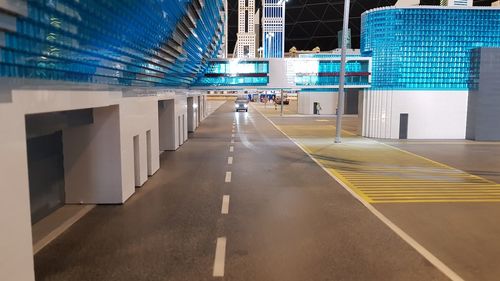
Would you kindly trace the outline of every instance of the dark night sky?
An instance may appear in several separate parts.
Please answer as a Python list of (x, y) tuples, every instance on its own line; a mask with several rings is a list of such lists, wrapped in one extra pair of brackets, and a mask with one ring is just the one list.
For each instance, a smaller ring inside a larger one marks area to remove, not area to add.
[[(286, 7), (286, 35), (285, 50), (287, 51), (293, 46), (300, 50), (309, 50), (317, 46), (324, 50), (329, 50), (337, 48), (337, 33), (342, 27), (343, 4), (345, 0), (289, 0)], [(397, 0), (351, 0), (350, 26), (352, 34), (352, 44), (353, 48), (359, 48), (360, 22), (360, 16), (364, 11), (378, 7), (394, 5)], [(229, 12), (229, 47), (228, 51), (232, 53), (236, 41), (237, 23), (237, 0), (228, 0)], [(474, 5), (481, 6), (489, 6), (496, 0), (474, 0)], [(421, 0), (421, 5), (439, 5), (439, 0)], [(261, 0), (256, 0), (256, 4), (258, 9), (261, 4)]]

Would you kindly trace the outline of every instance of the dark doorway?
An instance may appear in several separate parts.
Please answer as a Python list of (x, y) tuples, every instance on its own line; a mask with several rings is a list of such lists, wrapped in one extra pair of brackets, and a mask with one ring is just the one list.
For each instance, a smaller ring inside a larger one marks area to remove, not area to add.
[(401, 113), (400, 116), (400, 120), (399, 135), (399, 139), (407, 139), (408, 137), (408, 114), (406, 113)]
[(149, 131), (146, 131), (146, 135), (147, 153), (147, 165), (148, 175), (152, 175), (153, 174), (152, 161), (152, 143), (151, 134), (151, 130), (147, 130)]
[(30, 197), (31, 217), (32, 225), (64, 205), (65, 201), (64, 159), (63, 154), (62, 131), (58, 131), (48, 135), (34, 137), (27, 140), (28, 168)]
[(137, 135), (133, 137), (134, 157), (134, 170), (135, 182), (135, 186), (137, 187), (141, 186), (140, 168), (140, 151), (139, 136)]
[(313, 114), (315, 115), (319, 114), (318, 109), (318, 102), (314, 102), (313, 105)]
[(358, 102), (359, 96), (359, 90), (355, 89), (347, 89), (346, 92), (345, 106), (344, 113), (347, 114), (358, 114), (358, 106), (359, 100)]

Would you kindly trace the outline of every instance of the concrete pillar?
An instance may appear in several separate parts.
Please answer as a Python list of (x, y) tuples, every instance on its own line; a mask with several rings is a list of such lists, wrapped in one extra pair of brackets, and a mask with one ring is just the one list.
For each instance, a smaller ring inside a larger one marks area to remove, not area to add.
[(19, 112), (12, 104), (0, 104), (0, 156), (0, 174), (2, 189), (2, 194), (0, 197), (0, 224), (2, 228), (0, 232), (0, 280), (17, 280), (30, 281), (34, 280), (32, 239), (31, 232), (31, 228), (27, 155), (24, 114)]
[(203, 112), (202, 114), (203, 106), (201, 102), (203, 96), (199, 95), (201, 96), (197, 96), (197, 105), (198, 103), (197, 112), (197, 118), (198, 126), (199, 126), (201, 122), (203, 117), (202, 118)]
[(123, 99), (120, 104), (120, 126), (122, 170), (122, 174), (124, 194), (124, 198), (127, 198), (135, 192), (135, 186), (141, 186), (147, 181), (148, 175), (151, 175), (159, 169), (159, 124), (158, 101), (156, 98), (138, 97)]
[(113, 204), (125, 202), (124, 194), (122, 187), (120, 139), (120, 124), (119, 105), (97, 108), (93, 110), (94, 120), (93, 124), (67, 129), (63, 131), (63, 141), (65, 176), (66, 203)]
[(176, 129), (175, 102), (174, 98), (169, 100), (163, 100), (159, 101), (158, 105), (159, 125), (159, 147), (161, 151), (168, 150), (175, 150), (179, 147), (176, 142)]
[(187, 122), (188, 124), (187, 115), (187, 99), (185, 93), (175, 95), (175, 112), (177, 120), (176, 126), (176, 132), (178, 137), (176, 138), (177, 142), (177, 147), (182, 145), (188, 138), (188, 127)]
[(188, 132), (194, 132), (196, 127), (195, 109), (194, 106), (195, 106), (194, 97), (187, 97), (187, 122)]

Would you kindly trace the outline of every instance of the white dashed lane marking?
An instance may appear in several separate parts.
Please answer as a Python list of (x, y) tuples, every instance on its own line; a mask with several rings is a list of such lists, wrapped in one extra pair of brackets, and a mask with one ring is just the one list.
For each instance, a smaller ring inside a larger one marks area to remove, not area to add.
[(228, 214), (229, 212), (229, 206), (230, 196), (228, 195), (224, 195), (223, 198), (221, 210), (221, 214)]
[(229, 150), (230, 152), (234, 152), (234, 146), (230, 146)]
[(227, 241), (226, 237), (219, 237), (217, 240), (215, 256), (213, 270), (213, 276), (216, 277), (223, 277), (224, 275), (225, 259), (226, 245), (226, 241)]
[(233, 157), (229, 156), (231, 157), (228, 157), (228, 165), (232, 165), (233, 163)]
[(227, 183), (231, 182), (231, 178), (232, 174), (229, 170), (227, 173), (226, 171), (225, 182)]

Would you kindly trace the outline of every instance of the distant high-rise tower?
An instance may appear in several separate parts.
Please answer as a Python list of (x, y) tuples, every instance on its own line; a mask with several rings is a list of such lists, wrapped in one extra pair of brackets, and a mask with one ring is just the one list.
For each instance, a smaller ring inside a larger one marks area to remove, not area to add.
[(280, 58), (284, 57), (285, 39), (285, 0), (263, 0), (263, 19), (262, 17), (263, 35), (262, 39), (263, 47), (263, 56), (266, 58)]
[(473, 6), (473, 0), (440, 0), (441, 6), (464, 6), (469, 7)]
[(256, 52), (256, 44), (255, 21), (255, 0), (238, 0), (238, 28), (236, 48), (235, 56), (239, 58), (255, 58)]

